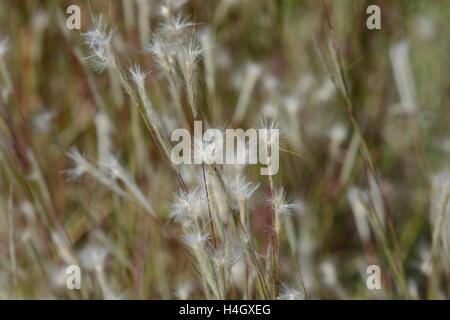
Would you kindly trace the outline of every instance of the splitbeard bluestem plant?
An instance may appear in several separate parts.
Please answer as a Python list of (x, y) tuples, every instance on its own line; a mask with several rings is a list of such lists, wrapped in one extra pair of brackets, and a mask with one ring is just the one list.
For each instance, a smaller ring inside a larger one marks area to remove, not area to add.
[[(276, 258), (273, 251), (265, 259), (260, 259), (251, 238), (251, 227), (248, 216), (249, 200), (256, 189), (249, 183), (239, 186), (227, 184), (230, 179), (218, 166), (225, 163), (224, 158), (220, 161), (197, 161), (197, 147), (193, 147), (194, 161), (183, 162), (198, 178), (187, 185), (177, 166), (180, 161), (175, 161), (170, 151), (171, 145), (167, 138), (167, 129), (161, 117), (155, 109), (146, 88), (146, 75), (140, 66), (136, 64), (129, 68), (129, 76), (123, 74), (124, 67), (119, 64), (111, 45), (114, 33), (107, 28), (102, 17), (99, 17), (94, 28), (83, 34), (86, 45), (91, 54), (86, 57), (99, 73), (108, 68), (135, 104), (161, 152), (179, 179), (178, 194), (172, 206), (172, 218), (181, 224), (184, 234), (180, 245), (185, 245), (191, 250), (200, 274), (203, 293), (208, 298), (225, 299), (230, 289), (233, 266), (242, 254), (248, 260), (245, 269), (255, 275), (259, 273), (255, 287), (258, 296), (266, 298), (276, 298), (278, 290), (277, 270), (278, 266), (273, 264)], [(197, 41), (196, 25), (179, 14), (162, 23), (152, 38), (151, 43), (146, 51), (156, 60), (169, 86), (169, 92), (173, 105), (183, 115), (182, 119), (199, 116), (195, 99), (199, 58), (207, 48), (202, 48)], [(75, 149), (67, 154), (76, 164), (75, 168), (68, 171), (70, 176), (77, 178), (85, 174), (89, 174), (112, 191), (130, 201), (134, 201), (154, 217), (154, 210), (132, 178), (111, 153), (108, 140), (100, 136), (99, 132), (105, 124), (98, 121), (97, 131), (99, 153), (104, 159), (97, 167), (86, 160)], [(278, 148), (279, 144), (278, 131), (274, 137), (275, 126), (273, 120), (266, 129), (260, 129), (257, 149), (252, 151), (256, 141), (250, 137), (248, 146), (239, 144), (251, 129), (247, 130), (241, 137), (235, 134), (231, 136), (233, 140), (237, 137), (237, 154), (231, 155), (235, 146), (229, 138), (231, 130), (226, 130), (227, 144), (226, 163), (237, 165), (256, 164), (255, 154), (262, 158), (262, 164), (272, 166), (260, 172), (264, 174), (275, 175), (278, 170)], [(285, 194), (283, 190), (280, 194), (274, 194), (271, 200), (274, 220), (273, 220), (275, 236), (268, 247), (279, 249), (280, 215), (294, 210), (295, 206), (284, 203)], [(183, 87), (191, 113), (190, 115), (184, 107), (178, 93)], [(236, 176), (237, 181), (246, 177), (240, 177), (242, 168), (225, 173)], [(239, 160), (243, 152), (248, 154), (249, 162)], [(240, 191), (244, 192), (233, 199), (233, 192)], [(238, 106), (238, 114), (242, 113), (242, 106)], [(218, 147), (216, 142), (215, 154), (217, 158)], [(192, 152), (189, 147), (183, 153)], [(195, 121), (195, 127), (201, 121)], [(108, 143), (108, 147), (99, 145)]]

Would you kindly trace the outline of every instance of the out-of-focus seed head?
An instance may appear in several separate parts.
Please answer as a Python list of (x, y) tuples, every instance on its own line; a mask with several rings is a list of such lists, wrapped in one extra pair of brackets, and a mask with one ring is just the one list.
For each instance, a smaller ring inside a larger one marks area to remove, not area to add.
[(302, 108), (302, 104), (300, 100), (300, 99), (293, 95), (291, 95), (283, 98), (282, 103), (283, 106), (289, 115), (295, 116), (301, 109)]
[(103, 268), (105, 260), (109, 252), (108, 248), (104, 246), (99, 245), (95, 244), (89, 244), (82, 249), (79, 253), (80, 260), (84, 268), (90, 271), (93, 271), (98, 268)]
[(370, 230), (368, 218), (368, 211), (366, 205), (367, 200), (368, 202), (368, 195), (363, 191), (353, 186), (349, 188), (347, 193), (347, 197), (351, 207), (356, 224), (357, 229), (360, 236), (363, 242), (367, 242), (370, 238)]
[(347, 135), (347, 127), (339, 123), (334, 125), (333, 125), (329, 132), (329, 136), (330, 140), (334, 141), (335, 143), (339, 145), (346, 139)]
[(323, 281), (327, 286), (332, 287), (336, 285), (338, 280), (337, 279), (336, 267), (334, 263), (330, 260), (325, 260), (327, 261), (322, 262), (320, 266), (320, 270), (322, 274), (323, 278)]
[(0, 39), (0, 58), (2, 58), (8, 51), (10, 47), (10, 43), (8, 38), (5, 37), (5, 38)]
[(43, 133), (47, 133), (50, 131), (52, 122), (56, 116), (56, 113), (53, 111), (43, 111), (38, 114), (34, 117), (32, 121), (34, 126), (37, 131)]

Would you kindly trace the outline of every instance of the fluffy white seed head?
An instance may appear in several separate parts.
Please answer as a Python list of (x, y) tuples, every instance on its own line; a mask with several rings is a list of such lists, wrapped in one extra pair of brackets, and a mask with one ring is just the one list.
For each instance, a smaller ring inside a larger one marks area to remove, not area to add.
[(161, 24), (160, 28), (160, 32), (167, 36), (178, 36), (183, 34), (191, 27), (195, 25), (194, 23), (190, 22), (188, 18), (183, 16), (180, 12), (178, 15), (167, 20)]
[(116, 63), (114, 55), (112, 50), (111, 43), (113, 31), (108, 31), (108, 28), (102, 17), (100, 16), (97, 21), (95, 26), (91, 29), (85, 33), (83, 33), (83, 38), (84, 36), (86, 46), (90, 49), (90, 55), (85, 58), (91, 63), (91, 64), (94, 69), (100, 72), (106, 68), (113, 67)]
[(244, 176), (243, 178), (237, 177), (232, 177), (226, 180), (226, 184), (230, 193), (232, 197), (236, 202), (234, 205), (238, 208), (241, 203), (246, 203), (247, 206), (251, 206), (254, 200), (255, 194), (258, 189), (260, 185), (259, 183), (249, 182)]
[(171, 214), (172, 218), (178, 219), (182, 221), (189, 221), (193, 219), (198, 217), (203, 216), (206, 211), (207, 207), (207, 203), (205, 198), (204, 191), (199, 188), (196, 188), (192, 191), (187, 193), (183, 193), (177, 196), (173, 203), (171, 207)]
[(267, 135), (261, 135), (259, 138), (260, 146), (258, 147), (263, 147), (269, 149), (267, 150), (272, 150), (280, 147), (279, 145), (280, 133), (280, 129), (278, 128), (278, 124), (275, 118), (276, 108), (271, 108), (274, 112), (274, 116), (270, 119), (266, 117), (260, 119), (260, 129), (264, 129), (267, 133)]
[(166, 72), (171, 73), (175, 72), (176, 54), (175, 46), (162, 37), (158, 34), (155, 34), (152, 39), (151, 43), (147, 46), (146, 51), (151, 54), (158, 64), (162, 71)]
[(300, 209), (299, 204), (295, 203), (289, 203), (286, 199), (286, 193), (283, 188), (279, 188), (279, 189), (274, 190), (269, 202), (273, 209), (276, 214), (281, 215), (288, 215), (292, 214), (295, 210)]
[(145, 73), (139, 65), (135, 64), (129, 70), (129, 72), (133, 81), (138, 87), (139, 88), (143, 88), (145, 83), (146, 75)]

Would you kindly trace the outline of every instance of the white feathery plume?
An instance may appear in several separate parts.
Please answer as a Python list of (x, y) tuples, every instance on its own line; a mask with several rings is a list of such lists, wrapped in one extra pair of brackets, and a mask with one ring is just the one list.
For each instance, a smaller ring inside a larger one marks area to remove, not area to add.
[(176, 197), (171, 207), (171, 214), (172, 218), (178, 219), (183, 221), (188, 220), (188, 221), (204, 215), (207, 206), (206, 201), (204, 194), (204, 191), (199, 188), (195, 188), (193, 191), (186, 193), (182, 193)]
[(228, 182), (229, 190), (235, 199), (239, 201), (243, 201), (243, 200), (247, 201), (251, 199), (259, 187), (260, 185), (259, 183), (249, 182), (244, 178), (239, 178), (231, 179), (230, 180), (229, 184)]
[(91, 29), (85, 33), (83, 35), (86, 44), (90, 50), (91, 54), (84, 59), (89, 61), (94, 69), (95, 70), (100, 72), (107, 68), (116, 66), (116, 61), (112, 50), (111, 43), (113, 31), (107, 31), (108, 27), (101, 15), (97, 20), (95, 26)]
[(183, 35), (186, 31), (189, 28), (195, 25), (192, 21), (191, 23), (188, 18), (182, 15), (182, 13), (178, 13), (176, 16), (169, 19), (165, 21), (160, 24), (160, 29), (159, 31), (163, 34), (167, 36), (176, 36)]
[(269, 199), (269, 202), (276, 214), (281, 216), (284, 215), (291, 215), (295, 210), (299, 209), (299, 205), (296, 203), (288, 203), (286, 199), (286, 193), (282, 187), (281, 188), (275, 189), (272, 195)]

